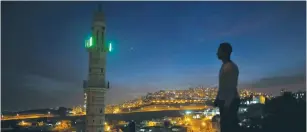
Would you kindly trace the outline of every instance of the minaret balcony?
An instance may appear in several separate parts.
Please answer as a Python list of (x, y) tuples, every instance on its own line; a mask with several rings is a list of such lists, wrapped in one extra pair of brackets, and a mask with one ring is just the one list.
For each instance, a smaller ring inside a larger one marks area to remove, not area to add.
[(83, 83), (83, 88), (104, 88), (109, 89), (109, 82), (106, 83), (105, 81), (96, 81), (88, 80), (84, 80)]

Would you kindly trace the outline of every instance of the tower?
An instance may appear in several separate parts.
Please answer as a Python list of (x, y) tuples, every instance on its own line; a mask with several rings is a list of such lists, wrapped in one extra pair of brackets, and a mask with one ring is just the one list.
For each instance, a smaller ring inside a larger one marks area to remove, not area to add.
[(105, 94), (109, 88), (109, 83), (105, 79), (106, 63), (106, 59), (108, 51), (109, 46), (106, 45), (105, 40), (105, 35), (106, 27), (103, 13), (102, 12), (100, 7), (99, 10), (95, 12), (93, 21), (92, 26), (91, 37), (85, 42), (85, 46), (89, 54), (89, 63), (88, 76), (87, 80), (85, 80), (83, 85), (86, 98), (86, 108), (85, 131), (88, 132), (103, 132), (104, 130), (105, 116), (104, 111), (105, 113)]

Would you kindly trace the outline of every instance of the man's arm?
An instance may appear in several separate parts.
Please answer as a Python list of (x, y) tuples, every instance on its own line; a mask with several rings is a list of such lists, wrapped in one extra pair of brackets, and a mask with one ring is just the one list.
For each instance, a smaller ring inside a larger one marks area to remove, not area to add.
[(219, 102), (220, 102), (218, 98), (218, 95), (217, 95), (214, 101), (214, 106), (217, 107), (219, 106)]

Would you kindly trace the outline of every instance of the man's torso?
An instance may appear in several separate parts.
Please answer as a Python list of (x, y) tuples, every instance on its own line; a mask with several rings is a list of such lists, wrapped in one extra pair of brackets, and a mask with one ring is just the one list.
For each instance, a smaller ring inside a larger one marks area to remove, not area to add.
[(237, 90), (237, 85), (238, 81), (239, 71), (237, 66), (234, 62), (230, 61), (231, 62), (224, 63), (221, 68), (220, 70), (219, 77), (219, 92), (218, 90), (219, 99), (223, 100), (230, 96), (231, 96), (233, 100), (233, 98), (239, 97)]

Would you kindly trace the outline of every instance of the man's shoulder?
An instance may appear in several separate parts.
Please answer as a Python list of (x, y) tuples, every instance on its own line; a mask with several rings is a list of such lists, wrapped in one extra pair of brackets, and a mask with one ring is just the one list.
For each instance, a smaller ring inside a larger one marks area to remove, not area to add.
[(224, 71), (237, 71), (238, 69), (238, 68), (237, 64), (231, 61), (232, 62), (229, 62), (225, 64), (224, 63), (223, 70)]
[(232, 68), (237, 69), (238, 69), (238, 67), (236, 63), (235, 62), (231, 62), (231, 64)]

